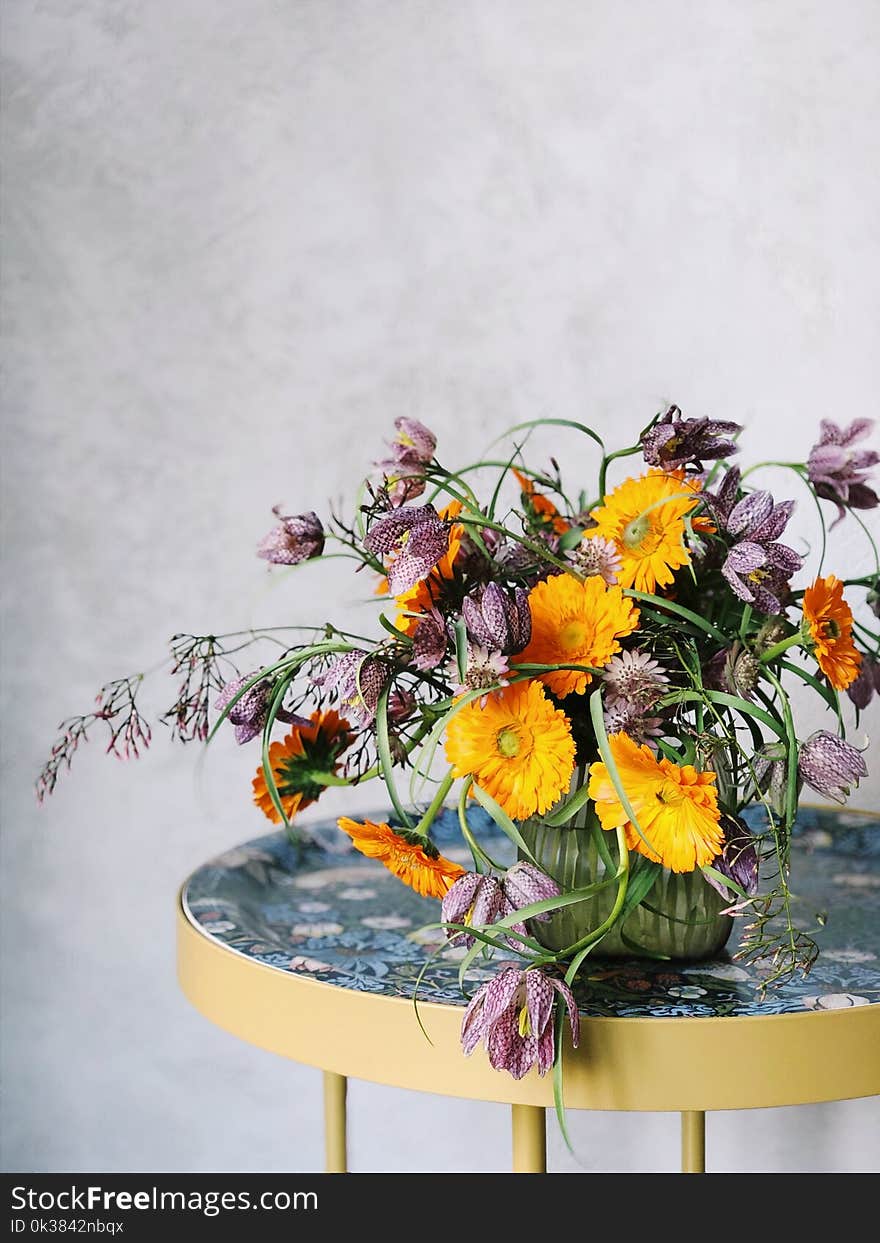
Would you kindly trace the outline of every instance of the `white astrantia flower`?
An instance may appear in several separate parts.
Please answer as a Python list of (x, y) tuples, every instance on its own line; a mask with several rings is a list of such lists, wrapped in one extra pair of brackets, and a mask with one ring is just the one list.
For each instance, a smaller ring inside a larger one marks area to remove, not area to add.
[(603, 675), (608, 694), (607, 701), (611, 706), (618, 699), (633, 707), (647, 708), (657, 701), (670, 681), (660, 663), (647, 653), (639, 650), (625, 650), (608, 662)]

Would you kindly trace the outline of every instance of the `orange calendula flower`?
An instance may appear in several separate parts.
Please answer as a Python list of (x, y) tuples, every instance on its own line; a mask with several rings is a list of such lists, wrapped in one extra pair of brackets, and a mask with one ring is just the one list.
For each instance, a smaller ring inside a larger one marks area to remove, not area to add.
[(690, 765), (680, 766), (665, 758), (658, 760), (648, 746), (638, 744), (624, 732), (609, 736), (609, 745), (622, 785), (644, 837), (639, 834), (622, 805), (606, 765), (602, 762), (591, 764), (588, 790), (604, 830), (624, 828), (627, 846), (676, 873), (688, 872), (710, 863), (722, 850), (724, 842), (713, 772), (699, 772)]
[(360, 822), (344, 817), (338, 820), (338, 827), (350, 836), (355, 847), (366, 856), (377, 859), (400, 880), (422, 896), (442, 899), (457, 879), (465, 873), (464, 868), (439, 854), (430, 841), (415, 834), (393, 829), (386, 823)]
[[(398, 609), (395, 625), (405, 634), (412, 635), (419, 623), (419, 617), (407, 615), (428, 613), (442, 593), (445, 584), (453, 580), (455, 562), (460, 552), (465, 530), (463, 525), (453, 521), (461, 512), (462, 504), (458, 501), (453, 501), (439, 512), (440, 517), (452, 523), (448, 549), (429, 576), (415, 585), (412, 589), (396, 597)], [(387, 591), (387, 580), (381, 580), (377, 593), (382, 593), (382, 583), (386, 584), (383, 590)]]
[[(655, 469), (640, 477), (627, 479), (604, 499), (604, 504), (590, 512), (597, 525), (586, 533), (586, 537), (601, 536), (614, 542), (623, 561), (617, 577), (619, 585), (651, 593), (670, 584), (676, 570), (690, 563), (690, 553), (685, 543), (685, 518), (699, 503), (700, 483), (679, 470), (667, 472)], [(707, 534), (714, 529), (711, 523), (696, 517), (693, 526)]]
[[(339, 755), (350, 746), (353, 739), (348, 722), (340, 717), (335, 710), (312, 713), (310, 723), (294, 726), (283, 740), (273, 742), (269, 748), (269, 760), (282, 807), (289, 822), (300, 811), (317, 800), (325, 787), (314, 777), (319, 774), (337, 772)], [(253, 801), (273, 823), (280, 823), (282, 819), (272, 800), (261, 765), (253, 780)]]
[(803, 612), (814, 647), (814, 654), (821, 669), (836, 690), (845, 690), (857, 678), (862, 660), (861, 653), (855, 648), (852, 638), (853, 615), (849, 605), (843, 598), (843, 584), (835, 575), (819, 578), (805, 591), (803, 599)]
[[(620, 586), (608, 586), (600, 575), (592, 576), (582, 582), (570, 574), (559, 574), (539, 583), (529, 593), (529, 604), (532, 621), (532, 633), (530, 643), (516, 659), (521, 663), (589, 665), (601, 669), (621, 648), (619, 638), (631, 634), (637, 627), (640, 613), (631, 600), (625, 597)], [(591, 678), (590, 673), (563, 669), (539, 675), (546, 685), (559, 697), (574, 693), (583, 693)]]
[(567, 716), (550, 702), (539, 682), (529, 681), (514, 684), (462, 708), (447, 725), (446, 754), (456, 777), (471, 775), (478, 786), (493, 798), (511, 818), (521, 820), (546, 811), (569, 789), (575, 758), (575, 747)]
[(518, 470), (513, 469), (513, 473), (518, 481), (526, 507), (541, 525), (546, 525), (557, 535), (563, 534), (570, 529), (570, 523), (560, 515), (556, 505), (545, 495), (538, 492), (533, 480)]

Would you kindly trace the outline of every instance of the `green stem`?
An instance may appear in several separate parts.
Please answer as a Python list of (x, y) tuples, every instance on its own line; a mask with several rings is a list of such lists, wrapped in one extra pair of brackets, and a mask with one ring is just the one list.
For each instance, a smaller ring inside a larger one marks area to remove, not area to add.
[(791, 647), (798, 645), (802, 645), (804, 640), (803, 636), (799, 630), (793, 635), (781, 641), (774, 645), (761, 655), (760, 660), (760, 664), (767, 664), (771, 662)]
[(639, 444), (626, 449), (621, 450), (608, 454), (604, 457), (600, 466), (599, 477), (599, 504), (603, 503), (606, 493), (606, 480), (608, 467), (613, 460), (630, 456), (640, 452), (643, 447)]
[(454, 782), (453, 772), (451, 768), (440, 782), (431, 803), (413, 831), (423, 837), (427, 837), (429, 828), (443, 804)]
[(565, 977), (566, 983), (571, 984), (582, 959), (582, 952), (600, 940), (611, 928), (617, 920), (625, 902), (629, 878), (629, 853), (624, 828), (621, 824), (616, 831), (619, 850), (619, 863), (617, 875), (618, 889), (614, 905), (606, 920), (575, 944), (560, 952), (558, 957), (565, 958), (575, 955), (580, 955), (577, 962), (572, 963)]

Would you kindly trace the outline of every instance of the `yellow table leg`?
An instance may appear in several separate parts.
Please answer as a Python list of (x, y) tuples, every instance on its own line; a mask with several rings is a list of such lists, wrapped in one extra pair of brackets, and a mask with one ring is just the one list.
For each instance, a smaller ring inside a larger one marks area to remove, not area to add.
[(513, 1104), (512, 1108), (513, 1173), (546, 1173), (546, 1120), (544, 1108), (534, 1106)]
[(705, 1173), (705, 1111), (681, 1111), (681, 1173)]
[(347, 1173), (346, 1113), (347, 1080), (345, 1076), (325, 1071), (323, 1075), (324, 1099), (326, 1173)]

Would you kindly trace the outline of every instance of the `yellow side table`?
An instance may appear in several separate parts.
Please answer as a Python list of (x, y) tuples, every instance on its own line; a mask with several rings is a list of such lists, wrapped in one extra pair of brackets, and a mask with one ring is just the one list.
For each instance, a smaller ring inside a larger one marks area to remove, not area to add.
[[(553, 1106), (552, 1083), (531, 1073), (519, 1082), (491, 1069), (481, 1050), (464, 1059), (458, 1041), (464, 1000), (457, 987), (457, 962), (438, 960), (421, 985), (419, 1010), (430, 1043), (419, 1028), (411, 1002), (414, 983), (438, 935), (423, 928), (438, 918), (437, 904), (418, 898), (375, 864), (318, 844), (298, 852), (278, 833), (234, 849), (196, 871), (182, 888), (177, 916), (179, 977), (185, 995), (208, 1019), (251, 1044), (323, 1070), (327, 1172), (346, 1171), (346, 1078), (512, 1105), (513, 1171), (542, 1172), (546, 1169), (545, 1110)], [(569, 1109), (680, 1112), (683, 1172), (705, 1169), (705, 1112), (790, 1105), (880, 1094), (880, 822), (866, 815), (805, 810), (793, 871), (803, 917), (828, 910), (822, 955), (810, 976), (759, 997), (757, 973), (729, 960), (691, 964), (595, 960), (580, 988), (581, 1044), (565, 1053), (565, 1099)], [(499, 967), (483, 963), (469, 979), (475, 984)], [(743, 1073), (719, 1074), (718, 1066), (738, 1066)], [(338, 841), (330, 829), (322, 837), (331, 847)]]

